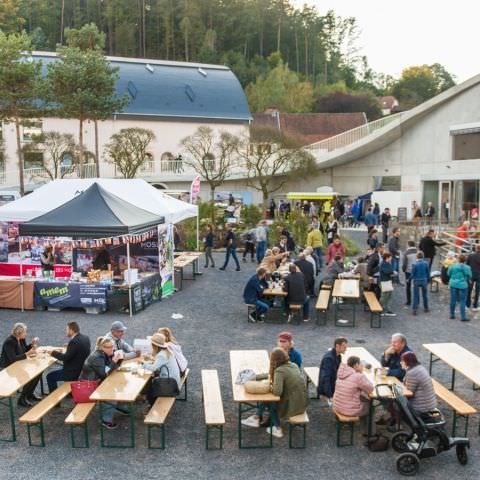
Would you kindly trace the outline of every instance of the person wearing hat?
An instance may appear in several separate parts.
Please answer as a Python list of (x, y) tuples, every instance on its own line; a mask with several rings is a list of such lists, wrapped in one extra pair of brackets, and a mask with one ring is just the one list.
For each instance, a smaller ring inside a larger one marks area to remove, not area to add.
[(132, 346), (126, 342), (123, 338), (127, 329), (127, 327), (120, 321), (116, 321), (112, 323), (110, 332), (108, 332), (104, 337), (112, 340), (114, 344), (114, 351), (120, 350), (124, 352), (123, 358), (127, 360), (130, 359), (135, 358), (140, 356), (140, 350), (134, 350)]
[(302, 367), (302, 357), (298, 349), (294, 348), (293, 336), (291, 332), (284, 331), (279, 334), (277, 338), (277, 346), (282, 349), (288, 354), (290, 361), (294, 363), (301, 369)]
[[(143, 364), (144, 368), (154, 372), (158, 371), (161, 378), (174, 378), (177, 383), (179, 390), (181, 386), (180, 371), (175, 355), (170, 351), (164, 334), (158, 332), (153, 334), (151, 338), (152, 354), (154, 358), (153, 364)], [(151, 406), (155, 401), (151, 386), (147, 389), (147, 399)]]

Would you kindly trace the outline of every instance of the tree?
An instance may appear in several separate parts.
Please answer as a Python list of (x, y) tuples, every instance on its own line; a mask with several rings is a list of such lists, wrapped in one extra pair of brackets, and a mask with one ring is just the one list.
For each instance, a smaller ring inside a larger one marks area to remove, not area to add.
[(112, 135), (109, 142), (105, 147), (104, 153), (107, 161), (114, 164), (124, 178), (135, 178), (137, 171), (149, 158), (148, 151), (150, 144), (156, 138), (154, 132), (148, 129), (138, 128), (128, 128), (120, 130), (120, 132)]
[[(24, 153), (40, 151), (44, 152), (44, 160), (42, 168), (48, 177), (52, 180), (62, 178), (71, 173), (75, 170), (75, 164), (73, 161), (77, 147), (74, 138), (72, 134), (67, 134), (54, 131), (48, 131), (38, 135), (34, 135), (31, 142), (28, 142), (23, 149)], [(72, 161), (70, 165), (63, 164), (67, 154), (71, 157)]]
[(20, 8), (17, 1), (13, 0), (2, 0), (0, 3), (0, 30), (6, 34), (17, 33), (21, 33), (22, 27), (25, 23), (25, 19), (21, 16), (20, 12)]
[(321, 97), (316, 100), (314, 108), (314, 112), (339, 113), (345, 113), (364, 112), (370, 122), (371, 121), (380, 118), (382, 114), (378, 99), (372, 93), (368, 92), (353, 94), (338, 92), (334, 92)]
[(301, 82), (297, 74), (288, 69), (288, 65), (279, 59), (278, 64), (269, 72), (265, 75), (260, 75), (254, 84), (249, 84), (246, 89), (246, 93), (251, 110), (255, 112), (261, 112), (270, 107), (276, 107), (282, 112), (290, 112), (294, 113), (307, 112), (311, 111), (311, 107), (313, 102), (313, 89), (310, 82)]
[(262, 193), (264, 209), (268, 204), (268, 200), (271, 194), (281, 189), (289, 180), (294, 179), (298, 180), (313, 175), (318, 171), (314, 158), (310, 153), (303, 149), (298, 141), (276, 129), (268, 127), (251, 127), (250, 132), (250, 139), (245, 138), (238, 152), (242, 163), (247, 173), (247, 184)]
[(227, 132), (222, 131), (217, 134), (209, 127), (202, 126), (197, 128), (194, 134), (181, 140), (181, 144), (187, 155), (184, 162), (189, 165), (209, 184), (211, 200), (213, 203), (214, 197), (215, 189), (222, 184), (230, 174), (231, 170), (234, 165), (234, 155), (239, 146), (240, 138)]
[(19, 174), (19, 187), (20, 195), (24, 196), (24, 166), (20, 132), (20, 124), (27, 119), (39, 115), (38, 101), (41, 89), (41, 62), (26, 61), (24, 57), (30, 53), (30, 40), (26, 33), (6, 35), (0, 31), (0, 121), (14, 122), (15, 126)]
[[(116, 112), (120, 111), (126, 103), (126, 97), (120, 98), (116, 97), (115, 86), (118, 76), (116, 67), (112, 67), (102, 53), (97, 50), (82, 50), (77, 47), (61, 47), (58, 52), (60, 60), (50, 63), (47, 68), (48, 93), (58, 115), (65, 118), (75, 118), (79, 120), (79, 145), (77, 162), (79, 166), (81, 176), (83, 177), (84, 150), (83, 135), (83, 125), (86, 120), (95, 120), (108, 118)], [(98, 155), (97, 158), (97, 175), (99, 174), (98, 169)]]

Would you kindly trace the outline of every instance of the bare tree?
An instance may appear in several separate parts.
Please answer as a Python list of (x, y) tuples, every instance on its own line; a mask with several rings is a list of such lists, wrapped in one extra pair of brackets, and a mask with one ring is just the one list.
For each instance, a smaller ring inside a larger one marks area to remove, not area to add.
[(108, 162), (113, 163), (120, 172), (124, 178), (134, 178), (138, 170), (150, 157), (148, 151), (150, 144), (156, 138), (154, 132), (148, 129), (138, 128), (129, 128), (125, 129), (121, 129), (119, 133), (112, 135), (109, 143), (105, 147), (104, 154)]
[[(65, 177), (65, 176), (74, 172), (76, 167), (74, 160), (78, 147), (75, 142), (73, 134), (66, 134), (55, 131), (48, 131), (40, 134), (32, 136), (32, 142), (26, 143), (23, 149), (23, 153), (39, 152), (43, 152), (44, 156), (43, 164), (39, 168), (41, 169), (40, 176), (46, 176), (52, 180)], [(64, 163), (65, 157), (68, 155), (72, 159), (69, 165)]]
[(268, 127), (256, 127), (250, 129), (250, 138), (244, 138), (240, 145), (238, 153), (242, 163), (247, 173), (247, 185), (261, 192), (263, 200), (263, 207), (267, 207), (269, 196), (280, 189), (292, 178), (301, 179), (313, 175), (317, 172), (317, 168), (314, 157), (302, 147), (300, 142), (296, 138), (286, 135), (277, 129)]
[(211, 201), (213, 202), (214, 198), (215, 189), (223, 183), (229, 175), (235, 163), (235, 156), (240, 143), (240, 138), (227, 132), (222, 131), (217, 135), (210, 127), (200, 126), (192, 136), (184, 138), (181, 142), (182, 147), (188, 155), (184, 162), (189, 165), (209, 184), (210, 188)]

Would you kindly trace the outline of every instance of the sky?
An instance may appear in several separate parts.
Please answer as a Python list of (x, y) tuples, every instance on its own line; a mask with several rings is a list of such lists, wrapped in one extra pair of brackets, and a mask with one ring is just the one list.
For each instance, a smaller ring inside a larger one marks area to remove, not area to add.
[(321, 15), (333, 9), (337, 15), (344, 17), (352, 16), (356, 18), (360, 31), (359, 45), (362, 49), (361, 54), (368, 57), (369, 64), (375, 71), (399, 77), (403, 68), (414, 65), (440, 63), (451, 73), (455, 75), (458, 83), (480, 73), (480, 2), (476, 0), (457, 0), (451, 1), (435, 0), (341, 0), (294, 0), (294, 4), (300, 8), (303, 4), (315, 5)]

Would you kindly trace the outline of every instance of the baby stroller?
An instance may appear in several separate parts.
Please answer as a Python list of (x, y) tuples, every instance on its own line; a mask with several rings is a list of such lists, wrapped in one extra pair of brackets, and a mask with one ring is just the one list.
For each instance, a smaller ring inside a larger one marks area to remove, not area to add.
[(470, 445), (469, 439), (460, 437), (449, 437), (444, 428), (446, 422), (441, 412), (437, 409), (424, 415), (419, 414), (413, 410), (402, 392), (401, 387), (395, 384), (380, 384), (376, 386), (377, 398), (391, 399), (396, 418), (401, 418), (411, 431), (400, 431), (394, 434), (391, 439), (392, 448), (401, 454), (396, 459), (397, 472), (406, 476), (413, 476), (418, 472), (420, 459), (432, 457), (455, 447), (458, 461), (461, 465), (466, 465), (468, 461), (467, 449)]

